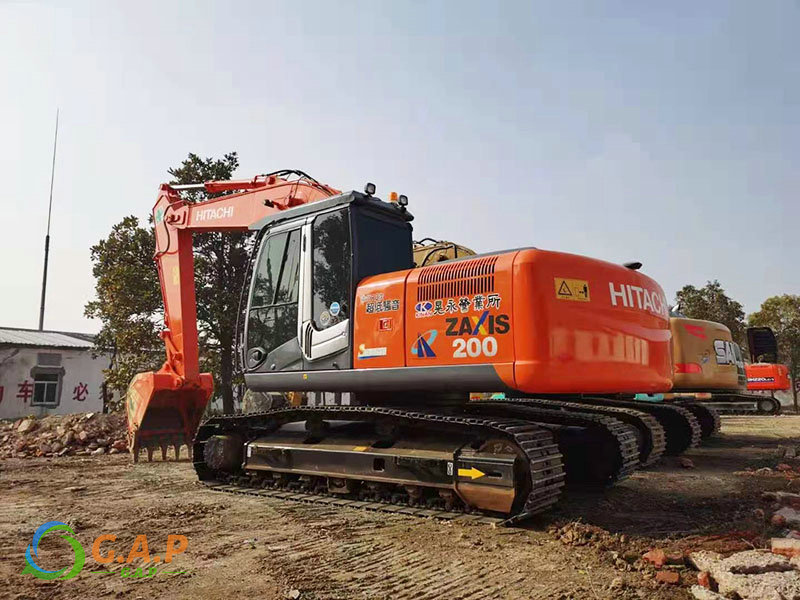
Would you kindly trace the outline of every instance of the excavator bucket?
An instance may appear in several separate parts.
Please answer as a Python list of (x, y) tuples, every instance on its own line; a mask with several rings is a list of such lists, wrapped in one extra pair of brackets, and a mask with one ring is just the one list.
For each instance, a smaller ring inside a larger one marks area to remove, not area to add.
[(186, 444), (190, 459), (193, 439), (213, 390), (213, 380), (210, 374), (205, 373), (200, 375), (199, 385), (190, 386), (185, 384), (181, 385), (178, 379), (170, 373), (158, 372), (147, 372), (136, 375), (129, 386), (126, 398), (126, 407), (128, 426), (128, 446), (134, 462), (138, 462), (140, 450), (145, 448), (149, 462), (155, 449), (161, 449), (162, 459), (166, 459), (168, 446), (173, 446), (176, 460), (180, 455), (180, 447)]

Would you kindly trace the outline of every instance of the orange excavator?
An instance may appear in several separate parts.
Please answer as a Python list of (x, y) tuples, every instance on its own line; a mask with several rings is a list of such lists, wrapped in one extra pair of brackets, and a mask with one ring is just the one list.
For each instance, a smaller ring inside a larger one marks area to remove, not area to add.
[[(153, 212), (158, 266), (165, 307), (166, 361), (160, 371), (136, 375), (127, 394), (130, 447), (135, 461), (141, 451), (191, 444), (194, 466), (201, 481), (217, 489), (380, 509), (387, 506), (409, 514), (481, 514), (515, 522), (555, 504), (566, 482), (606, 486), (627, 476), (640, 464), (653, 462), (664, 452), (676, 454), (697, 443), (699, 424), (685, 409), (664, 406), (645, 414), (632, 402), (613, 402), (613, 395), (666, 392), (673, 386), (668, 305), (659, 284), (635, 269), (572, 254), (528, 248), (472, 255), (414, 267), (411, 220), (406, 197), (392, 193), (388, 202), (378, 199), (371, 183), (362, 192), (340, 192), (298, 171), (286, 170), (243, 181), (208, 182), (189, 186), (162, 185)], [(285, 407), (261, 413), (213, 417), (199, 425), (212, 391), (212, 375), (199, 372), (192, 246), (193, 232), (251, 230), (257, 235), (241, 318), (239, 349), (246, 386), (257, 392), (292, 391), (329, 393), (336, 403)], [(193, 204), (180, 197), (185, 189), (227, 194)], [(503, 399), (469, 402), (469, 392), (506, 392)]]
[(778, 348), (777, 341), (771, 327), (749, 327), (747, 333), (752, 363), (745, 365), (746, 384), (748, 390), (755, 392), (761, 397), (768, 396), (777, 406), (775, 412), (780, 409), (780, 405), (774, 395), (776, 391), (783, 391), (791, 389), (791, 383), (787, 366), (779, 363)]

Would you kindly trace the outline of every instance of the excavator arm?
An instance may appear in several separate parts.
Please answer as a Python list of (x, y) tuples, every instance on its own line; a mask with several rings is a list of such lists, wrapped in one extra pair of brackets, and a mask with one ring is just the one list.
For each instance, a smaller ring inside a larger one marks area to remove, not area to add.
[[(248, 180), (234, 181), (211, 181), (200, 184), (178, 185), (162, 184), (153, 210), (156, 247), (155, 256), (165, 309), (165, 327), (161, 334), (166, 350), (166, 359), (159, 371), (136, 374), (127, 391), (128, 444), (134, 460), (138, 460), (140, 449), (145, 448), (150, 459), (155, 448), (160, 447), (164, 458), (169, 445), (174, 445), (177, 458), (183, 443), (191, 449), (191, 443), (213, 390), (212, 374), (200, 373), (192, 236), (196, 232), (243, 232), (253, 229), (265, 217), (290, 208), (334, 196), (340, 192), (298, 171), (279, 171)], [(204, 191), (208, 194), (236, 192), (199, 202), (191, 202), (181, 197), (181, 191)]]

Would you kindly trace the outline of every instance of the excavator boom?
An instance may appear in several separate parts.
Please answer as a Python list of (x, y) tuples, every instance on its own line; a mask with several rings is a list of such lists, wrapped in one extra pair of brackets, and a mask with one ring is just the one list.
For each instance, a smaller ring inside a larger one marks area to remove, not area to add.
[[(129, 445), (135, 461), (141, 448), (146, 448), (150, 457), (154, 448), (160, 447), (165, 456), (167, 446), (174, 445), (177, 455), (182, 444), (189, 446), (213, 391), (213, 379), (210, 373), (200, 373), (192, 235), (196, 232), (244, 232), (259, 228), (259, 221), (281, 211), (336, 195), (339, 191), (316, 181), (302, 172), (285, 170), (240, 181), (212, 181), (198, 184), (180, 185), (162, 184), (153, 210), (156, 244), (155, 260), (158, 270), (165, 310), (165, 329), (160, 333), (166, 348), (166, 359), (159, 371), (136, 374), (129, 387), (126, 399)], [(199, 202), (191, 202), (180, 196), (181, 191), (201, 191), (211, 194), (234, 192)]]

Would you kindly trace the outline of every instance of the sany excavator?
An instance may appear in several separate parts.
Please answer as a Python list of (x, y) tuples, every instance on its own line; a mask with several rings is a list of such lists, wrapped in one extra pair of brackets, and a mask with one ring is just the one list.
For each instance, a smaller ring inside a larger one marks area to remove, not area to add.
[[(661, 406), (648, 413), (636, 409), (641, 403), (613, 401), (613, 395), (667, 392), (672, 386), (669, 317), (664, 293), (657, 283), (633, 268), (575, 255), (530, 248), (502, 251), (413, 267), (411, 217), (405, 197), (392, 194), (388, 203), (375, 197), (375, 187), (342, 193), (298, 171), (280, 171), (248, 180), (161, 187), (154, 209), (156, 256), (165, 306), (167, 360), (159, 371), (134, 377), (127, 398), (131, 450), (135, 459), (141, 451), (193, 442), (193, 462), (200, 480), (224, 490), (321, 498), (329, 504), (392, 505), (412, 514), (483, 513), (514, 521), (539, 512), (556, 503), (566, 480), (603, 486), (626, 477), (641, 463), (653, 462), (664, 452), (677, 453), (698, 442), (698, 421), (681, 407)], [(333, 392), (342, 401), (336, 405), (292, 406), (262, 413), (213, 417), (197, 427), (212, 392), (212, 376), (199, 372), (192, 246), (193, 232), (257, 231), (240, 339), (245, 383), (253, 391)], [(230, 193), (195, 204), (181, 198), (183, 188)], [(469, 402), (469, 392), (505, 391), (506, 399)]]
[[(748, 380), (754, 370), (771, 371), (785, 366), (772, 364), (745, 364), (741, 349), (733, 339), (730, 330), (723, 324), (711, 321), (687, 318), (678, 311), (674, 310), (671, 319), (674, 365), (675, 369), (673, 390), (663, 396), (666, 401), (689, 402), (698, 402), (723, 412), (740, 412), (754, 409), (761, 414), (776, 414), (780, 412), (780, 403), (771, 395), (748, 393), (752, 389)], [(774, 336), (769, 328), (748, 328), (747, 332), (751, 355), (768, 353), (777, 360), (777, 346)], [(773, 387), (765, 387), (764, 389), (784, 389)], [(709, 430), (706, 425), (704, 435)], [(754, 352), (759, 347), (761, 352)]]

